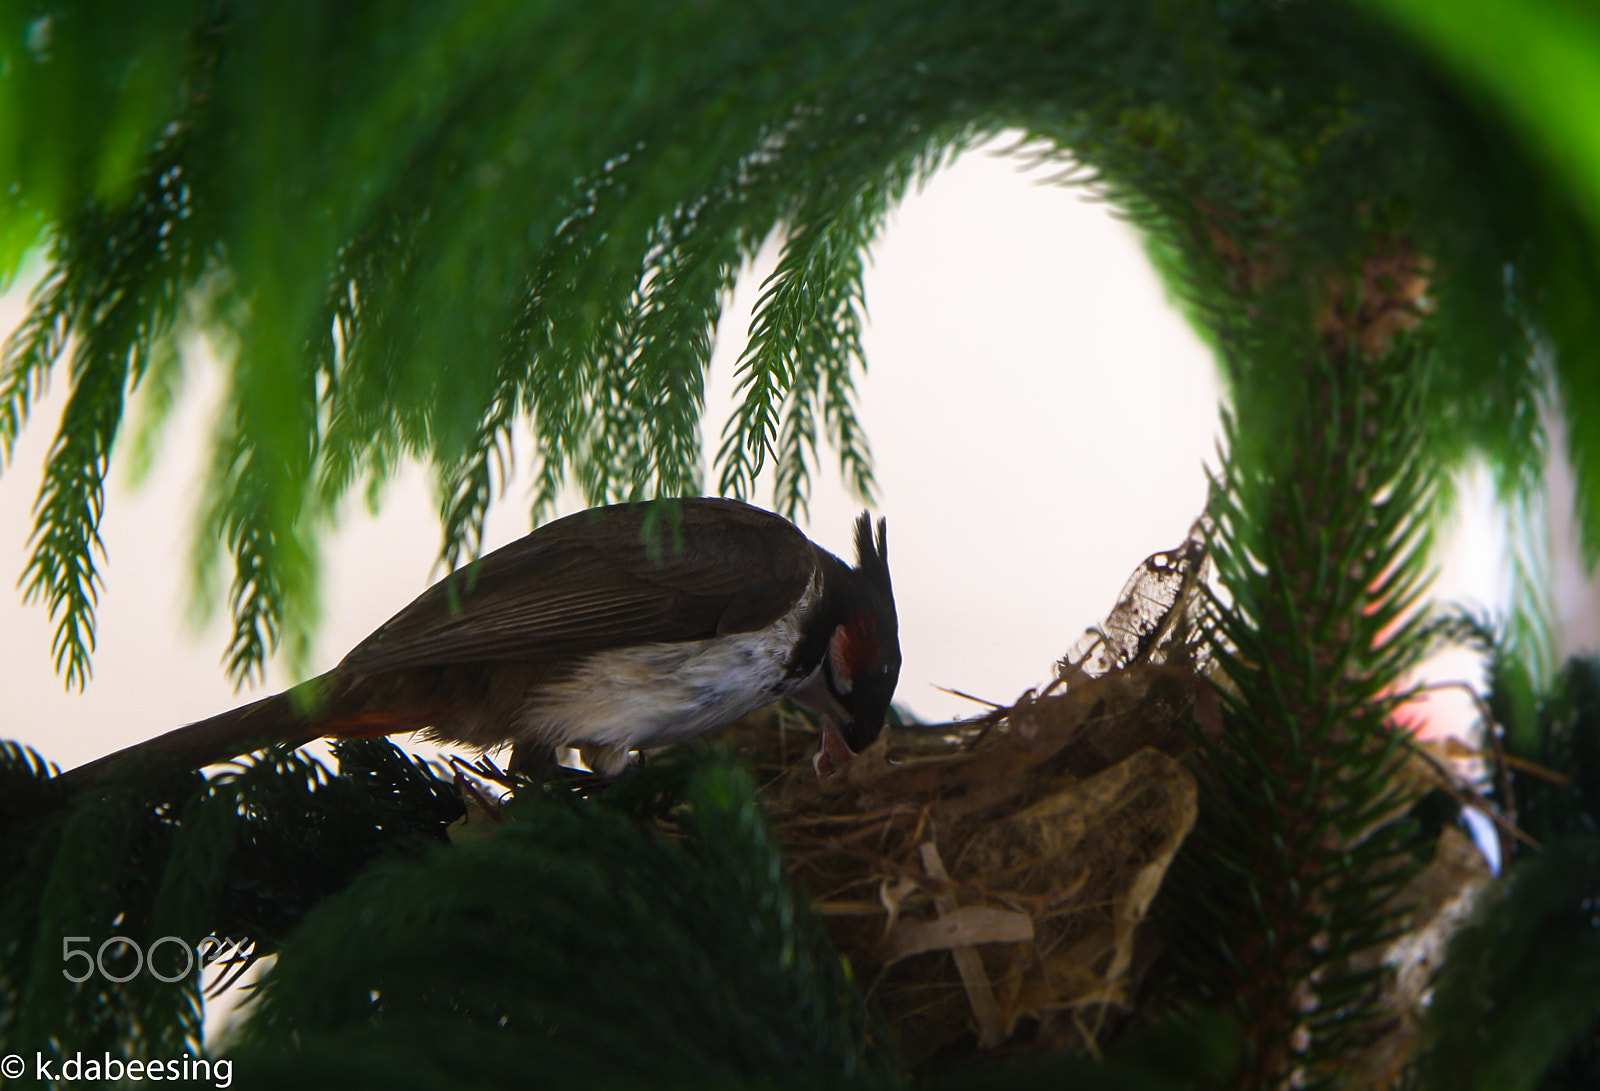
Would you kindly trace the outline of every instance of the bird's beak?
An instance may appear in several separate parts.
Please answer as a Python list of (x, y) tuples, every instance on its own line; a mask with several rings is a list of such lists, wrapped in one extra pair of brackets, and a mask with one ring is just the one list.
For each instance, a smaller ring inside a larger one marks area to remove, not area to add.
[(856, 755), (844, 738), (836, 720), (833, 716), (825, 714), (822, 717), (822, 729), (819, 749), (813, 760), (814, 771), (819, 778), (833, 775), (841, 771)]

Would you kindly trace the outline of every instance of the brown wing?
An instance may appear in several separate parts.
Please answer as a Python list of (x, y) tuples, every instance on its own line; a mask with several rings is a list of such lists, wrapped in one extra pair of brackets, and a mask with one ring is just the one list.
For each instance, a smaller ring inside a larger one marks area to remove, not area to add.
[(595, 508), (557, 520), (461, 569), (429, 589), (350, 652), (339, 667), (367, 672), (419, 666), (581, 654), (628, 643), (685, 641), (763, 628), (788, 611), (804, 591), (819, 553), (797, 528), (781, 517), (732, 500), (683, 499)]

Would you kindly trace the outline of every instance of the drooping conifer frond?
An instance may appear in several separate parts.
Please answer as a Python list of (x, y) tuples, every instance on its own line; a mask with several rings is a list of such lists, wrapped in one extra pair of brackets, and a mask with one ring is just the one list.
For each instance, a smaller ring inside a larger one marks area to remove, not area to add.
[[(546, 5), (208, 4), (163, 0), (116, 13), (71, 4), (8, 15), (1, 106), (12, 119), (0, 157), (17, 184), (2, 226), (8, 267), (48, 227), (48, 287), (0, 384), (0, 439), (9, 445), (49, 367), (71, 352), (81, 408), (47, 476), (31, 581), (57, 612), (63, 668), (81, 681), (92, 635), (97, 484), (141, 362), (178, 320), (226, 331), (232, 380), (203, 539), (223, 542), (234, 570), (231, 669), (241, 677), (315, 618), (315, 536), (331, 503), (362, 481), (374, 493), (404, 458), (429, 460), (438, 484), (447, 562), (472, 555), (515, 431), (530, 428), (539, 514), (566, 482), (594, 501), (698, 490), (703, 378), (723, 299), (738, 270), (775, 229), (787, 239), (741, 367), (741, 401), (711, 477), (723, 491), (747, 492), (764, 462), (776, 464), (780, 509), (801, 509), (822, 442), (837, 449), (852, 487), (871, 491), (871, 460), (854, 409), (863, 262), (885, 215), (913, 183), (972, 137), (1013, 125), (1072, 155), (1141, 226), (1158, 234), (1166, 268), (1240, 376), (1263, 309), (1241, 310), (1238, 292), (1267, 272), (1307, 263), (1337, 243), (1348, 198), (1415, 231), (1433, 262), (1441, 327), (1492, 332), (1434, 399), (1441, 445), (1527, 463), (1529, 369), (1516, 322), (1484, 322), (1520, 299), (1531, 322), (1558, 314), (1552, 285), (1591, 279), (1559, 254), (1577, 215), (1558, 192), (1511, 216), (1500, 198), (1527, 180), (1514, 162), (1485, 175), (1475, 144), (1492, 126), (1423, 74), (1408, 50), (1342, 11), (1274, 5), (1132, 4), (732, 5), (640, 11), (626, 5)], [(1568, 377), (1583, 374), (1583, 331), (1551, 321), (1540, 326)]]

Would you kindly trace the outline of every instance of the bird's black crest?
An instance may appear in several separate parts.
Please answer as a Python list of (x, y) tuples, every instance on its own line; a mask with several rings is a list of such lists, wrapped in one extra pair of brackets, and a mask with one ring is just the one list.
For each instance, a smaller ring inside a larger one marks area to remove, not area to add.
[(892, 591), (887, 558), (886, 537), (886, 519), (878, 519), (875, 536), (870, 513), (863, 511), (855, 523), (855, 540), (857, 556), (856, 569), (887, 591)]

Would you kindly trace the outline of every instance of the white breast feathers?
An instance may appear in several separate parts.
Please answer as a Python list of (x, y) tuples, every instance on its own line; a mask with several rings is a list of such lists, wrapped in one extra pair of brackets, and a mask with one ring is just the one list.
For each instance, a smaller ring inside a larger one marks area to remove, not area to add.
[(520, 718), (519, 736), (552, 745), (602, 747), (618, 753), (681, 741), (725, 725), (803, 687), (811, 677), (790, 675), (788, 667), (802, 621), (820, 598), (820, 573), (788, 613), (763, 630), (690, 642), (648, 644), (599, 652), (584, 660), (570, 677), (534, 687), (527, 695)]

